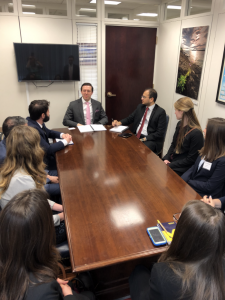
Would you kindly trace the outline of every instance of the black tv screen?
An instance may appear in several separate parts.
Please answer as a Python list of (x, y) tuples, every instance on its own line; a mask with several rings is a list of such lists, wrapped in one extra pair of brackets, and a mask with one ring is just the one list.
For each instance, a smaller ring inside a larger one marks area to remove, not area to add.
[(25, 81), (80, 81), (79, 55), (79, 45), (55, 44), (38, 44), (18, 43), (14, 43), (14, 47), (16, 59), (18, 78), (18, 82)]

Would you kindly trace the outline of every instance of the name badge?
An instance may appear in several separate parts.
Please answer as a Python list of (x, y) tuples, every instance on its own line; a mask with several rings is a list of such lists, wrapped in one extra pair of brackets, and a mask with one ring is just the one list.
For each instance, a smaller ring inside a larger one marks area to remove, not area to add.
[(212, 164), (213, 163), (208, 162), (204, 162), (203, 167), (205, 169), (210, 171)]

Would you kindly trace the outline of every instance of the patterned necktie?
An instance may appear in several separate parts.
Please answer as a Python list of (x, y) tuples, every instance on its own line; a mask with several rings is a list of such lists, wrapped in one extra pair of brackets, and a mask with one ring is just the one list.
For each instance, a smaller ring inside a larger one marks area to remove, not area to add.
[(147, 113), (149, 109), (147, 106), (146, 109), (143, 119), (141, 126), (137, 134), (137, 138), (139, 139), (140, 138), (141, 134), (144, 124), (147, 114)]
[(90, 125), (91, 124), (90, 109), (89, 102), (86, 102), (87, 107), (86, 108), (86, 125)]

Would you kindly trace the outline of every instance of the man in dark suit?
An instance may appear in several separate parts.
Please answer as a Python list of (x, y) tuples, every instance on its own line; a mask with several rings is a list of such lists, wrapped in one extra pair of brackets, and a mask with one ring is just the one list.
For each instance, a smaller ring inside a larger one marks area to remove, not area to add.
[[(71, 135), (67, 134), (61, 133), (57, 131), (50, 130), (45, 126), (45, 122), (49, 121), (50, 117), (49, 108), (50, 103), (46, 100), (35, 100), (30, 103), (29, 108), (30, 117), (27, 117), (28, 122), (28, 126), (30, 126), (38, 130), (41, 139), (40, 144), (45, 152), (45, 162), (47, 165), (48, 170), (56, 170), (56, 166), (55, 155), (56, 152), (62, 149), (70, 143), (72, 139)], [(56, 143), (50, 144), (48, 138), (56, 139), (54, 138), (61, 138), (62, 140)]]
[(74, 56), (70, 55), (68, 59), (68, 65), (64, 66), (63, 75), (63, 80), (80, 80), (80, 74), (79, 65), (76, 65), (72, 62), (74, 62)]
[(91, 124), (107, 124), (108, 120), (105, 111), (104, 111), (100, 102), (93, 99), (91, 97), (93, 93), (93, 86), (89, 83), (84, 83), (81, 87), (81, 92), (82, 96), (80, 99), (70, 102), (63, 120), (63, 125), (65, 126), (74, 127)]
[(163, 146), (164, 136), (167, 127), (166, 116), (165, 110), (158, 106), (155, 102), (157, 98), (157, 94), (156, 90), (152, 89), (146, 89), (141, 97), (142, 103), (138, 105), (136, 110), (130, 115), (126, 118), (120, 121), (114, 120), (112, 123), (113, 126), (126, 125), (133, 123), (132, 132), (137, 135), (137, 139), (138, 138), (149, 148), (154, 152), (157, 153), (161, 151)]

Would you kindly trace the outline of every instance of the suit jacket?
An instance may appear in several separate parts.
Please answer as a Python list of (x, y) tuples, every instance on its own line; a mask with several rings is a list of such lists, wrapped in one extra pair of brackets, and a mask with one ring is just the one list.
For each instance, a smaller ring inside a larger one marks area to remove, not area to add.
[[(73, 71), (72, 80), (80, 80), (80, 73), (79, 66), (74, 64), (73, 65)], [(69, 65), (67, 65), (64, 67), (63, 74), (63, 80), (69, 80)]]
[[(70, 102), (63, 120), (63, 125), (66, 126), (72, 127), (77, 126), (77, 122), (83, 125), (85, 125), (84, 115), (83, 111), (83, 107), (82, 98), (79, 99), (71, 102)], [(93, 124), (98, 124), (96, 123), (104, 124), (102, 125), (107, 124), (108, 120), (105, 111), (104, 111), (100, 102), (93, 99), (91, 99), (92, 106), (93, 112)]]
[(2, 165), (6, 156), (6, 139), (4, 136), (4, 138), (0, 143), (0, 166)]
[[(198, 157), (199, 156), (198, 151), (199, 150), (203, 147), (204, 143), (203, 133), (199, 129), (195, 129), (188, 133), (184, 139), (181, 148), (181, 153), (177, 154), (174, 151), (176, 147), (178, 135), (180, 129), (181, 121), (177, 124), (176, 128), (171, 145), (167, 153), (163, 158), (163, 160), (169, 160), (170, 162), (169, 167), (179, 174), (180, 175), (181, 175), (189, 169), (195, 162)], [(185, 132), (187, 132), (192, 129), (188, 127), (187, 127)], [(173, 157), (172, 161), (171, 159), (171, 154)]]
[(64, 145), (62, 141), (55, 143), (51, 144), (49, 143), (48, 138), (53, 138), (51, 139), (60, 138), (60, 132), (50, 130), (46, 127), (44, 123), (43, 124), (43, 130), (37, 122), (33, 120), (29, 117), (27, 117), (28, 122), (28, 126), (30, 126), (38, 130), (41, 139), (40, 144), (40, 145), (43, 149), (45, 152), (45, 162), (48, 166), (50, 160), (55, 159), (54, 153), (64, 148)]
[[(155, 142), (156, 146), (156, 150), (157, 152), (161, 150), (163, 146), (164, 138), (165, 133), (167, 125), (166, 120), (166, 114), (164, 109), (155, 104), (155, 106), (152, 112), (150, 117), (149, 122), (147, 129), (148, 134), (146, 138), (147, 138), (147, 141), (151, 141)], [(146, 108), (146, 106), (142, 104), (139, 104), (134, 112), (126, 118), (121, 120), (122, 125), (128, 125), (132, 123), (133, 123), (132, 130), (133, 133), (136, 134), (136, 131), (145, 112)]]
[[(193, 295), (192, 295), (185, 293), (183, 297), (181, 299), (182, 291), (182, 281), (180, 277), (178, 277), (168, 265), (168, 263), (164, 262), (160, 262), (155, 264), (154, 265), (151, 272), (150, 287), (150, 293), (149, 297), (143, 298), (140, 299), (161, 300), (180, 300), (178, 299), (187, 300), (191, 300), (193, 299)], [(191, 288), (194, 287), (194, 283), (193, 286), (191, 283)], [(181, 263), (181, 267), (182, 269), (182, 265)]]
[(199, 156), (194, 165), (187, 171), (183, 174), (181, 178), (185, 181), (198, 193), (202, 196), (207, 195), (211, 195), (213, 199), (214, 198), (219, 198), (223, 196), (223, 190), (225, 182), (225, 157), (221, 157), (212, 162), (212, 164), (210, 170), (203, 168), (203, 164), (198, 171), (199, 162), (201, 161), (201, 157)]
[[(35, 285), (30, 284), (29, 289), (28, 287), (27, 293), (24, 300), (42, 300), (40, 299), (46, 300), (44, 299), (53, 300), (64, 300), (62, 299), (69, 300), (88, 300), (88, 298), (80, 294), (74, 293), (73, 295), (69, 295), (65, 297), (63, 296), (61, 287), (60, 286), (56, 280), (47, 283), (43, 283)], [(32, 275), (34, 274), (30, 274), (30, 278), (32, 282), (37, 283), (38, 283), (38, 280)]]

